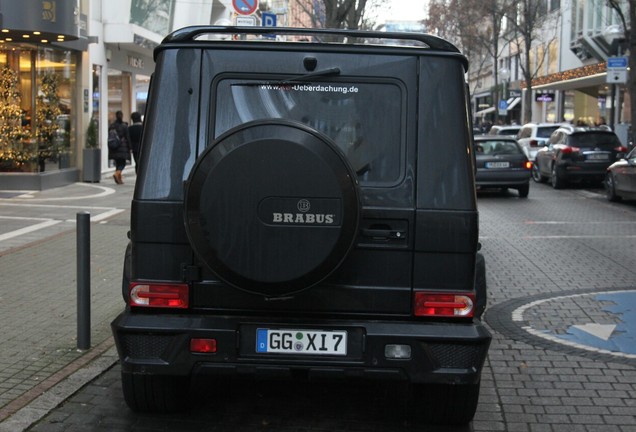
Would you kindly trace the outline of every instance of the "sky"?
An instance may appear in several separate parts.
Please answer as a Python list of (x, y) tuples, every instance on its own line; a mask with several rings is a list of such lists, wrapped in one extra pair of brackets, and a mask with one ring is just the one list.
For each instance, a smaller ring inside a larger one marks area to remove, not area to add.
[(381, 21), (417, 21), (425, 18), (425, 10), (427, 6), (428, 0), (391, 0), (382, 2), (382, 8), (385, 9), (380, 16)]

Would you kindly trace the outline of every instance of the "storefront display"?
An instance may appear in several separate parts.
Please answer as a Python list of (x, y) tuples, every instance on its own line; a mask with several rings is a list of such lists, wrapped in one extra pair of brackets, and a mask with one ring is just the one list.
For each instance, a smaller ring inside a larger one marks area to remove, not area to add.
[(5, 42), (0, 47), (0, 172), (21, 172), (30, 173), (64, 169), (74, 166), (76, 148), (74, 136), (74, 87), (76, 71), (76, 56), (70, 51), (25, 44), (14, 44)]

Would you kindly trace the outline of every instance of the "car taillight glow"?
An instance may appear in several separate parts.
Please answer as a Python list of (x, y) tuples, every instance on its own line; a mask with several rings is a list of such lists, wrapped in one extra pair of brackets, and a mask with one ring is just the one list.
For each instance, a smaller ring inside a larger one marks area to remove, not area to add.
[(170, 308), (188, 308), (189, 289), (187, 284), (165, 284), (143, 283), (131, 283), (130, 288), (130, 306), (143, 307)]
[(414, 312), (415, 316), (432, 317), (472, 317), (474, 313), (475, 296), (471, 293), (464, 293), (460, 294), (452, 293), (443, 293), (415, 292), (415, 307)]
[(619, 153), (627, 153), (628, 151), (629, 150), (625, 147), (623, 146), (619, 146), (613, 149)]
[(565, 154), (569, 154), (576, 153), (580, 151), (580, 148), (576, 147), (564, 147), (561, 151), (561, 153)]
[(193, 338), (190, 342), (190, 348), (191, 352), (198, 353), (216, 353), (217, 349), (217, 343), (216, 339), (198, 338)]
[(532, 167), (532, 162), (530, 161), (526, 161), (524, 165), (524, 168), (530, 170)]

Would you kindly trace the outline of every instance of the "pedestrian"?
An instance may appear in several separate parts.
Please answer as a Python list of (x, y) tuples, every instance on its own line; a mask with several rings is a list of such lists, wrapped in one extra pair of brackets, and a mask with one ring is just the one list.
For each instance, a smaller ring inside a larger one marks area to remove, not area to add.
[(138, 112), (133, 112), (131, 115), (131, 119), (132, 123), (128, 129), (133, 159), (135, 163), (135, 173), (137, 173), (139, 164), (139, 159), (141, 140), (143, 126), (141, 114)]
[(111, 131), (114, 131), (118, 139), (118, 143), (112, 148), (109, 142), (109, 158), (115, 161), (115, 172), (112, 177), (117, 184), (123, 184), (122, 172), (130, 158), (131, 149), (130, 148), (130, 138), (127, 123), (123, 121), (123, 115), (122, 111), (117, 111), (115, 121), (109, 125), (109, 136)]

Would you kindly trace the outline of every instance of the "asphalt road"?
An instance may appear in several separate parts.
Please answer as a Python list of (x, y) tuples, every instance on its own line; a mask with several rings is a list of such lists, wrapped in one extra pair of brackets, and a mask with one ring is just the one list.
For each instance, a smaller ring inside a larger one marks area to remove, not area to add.
[(636, 295), (636, 203), (608, 203), (600, 190), (573, 188), (554, 190), (546, 185), (532, 184), (528, 199), (519, 199), (514, 191), (507, 193), (479, 193), (481, 243), (487, 264), (489, 304), (485, 319), (493, 333), (493, 341), (483, 374), (480, 402), (474, 422), (462, 427), (435, 427), (410, 423), (406, 417), (400, 387), (381, 383), (311, 383), (241, 380), (218, 382), (202, 379), (196, 383), (195, 400), (190, 411), (179, 415), (140, 415), (128, 410), (123, 400), (117, 364), (89, 383), (28, 430), (35, 431), (290, 431), (396, 431), (400, 430), (451, 431), (636, 431), (636, 355), (630, 351), (636, 328), (636, 319), (629, 307)]

